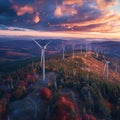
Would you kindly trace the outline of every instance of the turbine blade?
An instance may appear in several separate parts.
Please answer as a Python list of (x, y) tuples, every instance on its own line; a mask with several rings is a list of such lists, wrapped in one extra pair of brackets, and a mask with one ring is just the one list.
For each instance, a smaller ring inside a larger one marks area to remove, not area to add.
[(49, 41), (44, 47), (46, 48), (52, 41)]
[(65, 51), (65, 47), (63, 47), (62, 50)]
[(34, 41), (41, 49), (42, 47), (35, 39)]
[(105, 58), (104, 54), (103, 57), (103, 58), (106, 63), (107, 60)]

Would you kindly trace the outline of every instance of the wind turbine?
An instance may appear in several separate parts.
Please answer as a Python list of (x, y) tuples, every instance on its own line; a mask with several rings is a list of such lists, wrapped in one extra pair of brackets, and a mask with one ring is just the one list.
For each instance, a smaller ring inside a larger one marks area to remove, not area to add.
[(98, 48), (94, 48), (96, 49), (94, 50), (96, 58), (98, 58), (99, 54), (99, 52)]
[(88, 51), (88, 44), (86, 42), (86, 47), (85, 50), (87, 54)]
[(118, 70), (118, 63), (116, 59), (115, 67), (115, 71), (117, 74)]
[(72, 45), (73, 53), (72, 57), (74, 58), (75, 56), (75, 44)]
[(110, 61), (107, 61), (104, 56), (105, 63), (104, 67), (104, 71), (102, 72), (106, 73), (106, 78), (108, 81), (109, 73), (109, 65)]
[(87, 57), (88, 45), (86, 43), (85, 48), (85, 55), (83, 56)]
[(82, 54), (82, 45), (80, 45), (80, 48)]
[(89, 44), (89, 52), (92, 52), (91, 44)]
[(62, 58), (64, 61), (65, 55), (64, 56), (65, 53), (65, 46), (63, 44), (63, 40), (62, 43)]
[(33, 41), (38, 45), (41, 50), (41, 57), (42, 71), (42, 78), (44, 82), (45, 80), (45, 51), (47, 48), (47, 46), (53, 41), (48, 42), (46, 45), (42, 46), (35, 40)]
[(55, 90), (56, 89), (57, 90), (58, 89), (56, 80), (54, 83)]

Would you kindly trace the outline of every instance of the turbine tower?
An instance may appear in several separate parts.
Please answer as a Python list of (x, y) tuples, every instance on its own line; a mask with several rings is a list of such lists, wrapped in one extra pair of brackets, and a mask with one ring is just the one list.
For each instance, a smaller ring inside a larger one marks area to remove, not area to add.
[(116, 59), (115, 68), (115, 72), (118, 72), (118, 63)]
[(41, 46), (35, 39), (34, 42), (38, 45), (41, 50), (41, 57), (42, 71), (42, 78), (44, 82), (46, 78), (45, 77), (45, 51), (47, 48), (47, 47), (51, 42), (51, 41), (46, 44), (47, 45)]
[(75, 56), (75, 44), (72, 45), (73, 53), (72, 57), (74, 58)]
[(88, 47), (87, 43), (85, 46), (85, 52), (84, 56), (87, 57)]
[(65, 57), (65, 46), (63, 44), (63, 40), (62, 43), (62, 57), (63, 61)]
[(80, 50), (82, 54), (82, 45), (80, 45)]
[(86, 54), (88, 51), (88, 45), (87, 43), (85, 48)]
[(106, 78), (108, 81), (109, 75), (109, 65), (110, 61), (107, 61), (104, 56), (105, 63), (104, 67), (104, 71), (103, 71), (105, 75), (106, 72)]
[(92, 52), (91, 44), (89, 44), (89, 52)]

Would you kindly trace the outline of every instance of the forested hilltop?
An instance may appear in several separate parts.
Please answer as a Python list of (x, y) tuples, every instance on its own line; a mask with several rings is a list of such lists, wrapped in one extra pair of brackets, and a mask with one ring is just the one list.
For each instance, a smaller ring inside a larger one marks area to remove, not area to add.
[[(104, 58), (102, 54), (97, 54), (93, 52), (84, 53), (76, 53), (74, 59), (71, 54), (66, 54), (64, 59), (61, 58), (61, 55), (50, 57), (46, 59), (46, 80), (45, 84), (42, 80), (42, 68), (38, 60), (31, 60), (21, 64), (21, 67), (16, 65), (16, 71), (14, 68), (13, 72), (9, 72), (1, 73), (0, 90), (0, 101), (1, 101), (5, 101), (4, 107), (2, 103), (1, 104), (2, 118), (6, 120), (8, 115), (10, 119), (15, 120), (17, 119), (23, 120), (31, 120), (35, 119), (48, 120), (103, 120), (120, 120), (120, 114), (119, 116), (120, 110), (120, 78), (119, 74), (120, 70), (115, 71), (114, 62), (112, 58), (105, 56), (105, 60), (106, 59), (112, 62), (109, 65), (109, 76), (107, 81), (105, 73), (104, 75), (104, 68), (105, 62)], [(37, 112), (35, 112), (34, 103), (37, 107)], [(16, 114), (16, 110), (18, 111), (20, 110), (19, 114)], [(32, 99), (31, 103), (28, 98)], [(27, 113), (30, 113), (29, 117)], [(30, 102), (28, 106), (28, 101)], [(23, 107), (24, 105), (24, 111)]]

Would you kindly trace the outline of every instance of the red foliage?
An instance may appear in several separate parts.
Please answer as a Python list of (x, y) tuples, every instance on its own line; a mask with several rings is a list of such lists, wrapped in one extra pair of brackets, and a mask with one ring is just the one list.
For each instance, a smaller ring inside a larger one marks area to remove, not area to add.
[(110, 110), (112, 110), (113, 107), (111, 103), (104, 99), (104, 105)]
[(27, 82), (30, 83), (32, 82), (33, 84), (36, 80), (35, 78), (34, 75), (30, 74), (29, 72), (26, 77)]
[(27, 81), (31, 81), (33, 78), (34, 77), (30, 74), (26, 74), (28, 75), (26, 77)]
[(83, 117), (83, 120), (89, 120), (89, 114), (85, 114)]
[(46, 88), (42, 88), (40, 91), (40, 97), (41, 95), (42, 99), (47, 100), (51, 99), (51, 95), (52, 93), (50, 89)]
[(22, 86), (26, 87), (27, 85), (27, 83), (25, 81), (21, 80), (19, 84), (21, 86)]
[(83, 116), (83, 120), (96, 120), (96, 119), (93, 115), (89, 114), (86, 114)]
[(66, 97), (65, 96), (61, 96), (60, 99), (58, 99), (56, 103), (57, 105), (57, 110), (56, 117), (55, 115), (53, 120), (80, 120), (79, 115), (78, 116), (75, 110), (75, 104), (70, 100)]
[(35, 67), (33, 70), (34, 75), (35, 74), (37, 73), (37, 69)]
[(89, 120), (96, 120), (96, 119), (93, 115), (89, 115)]

